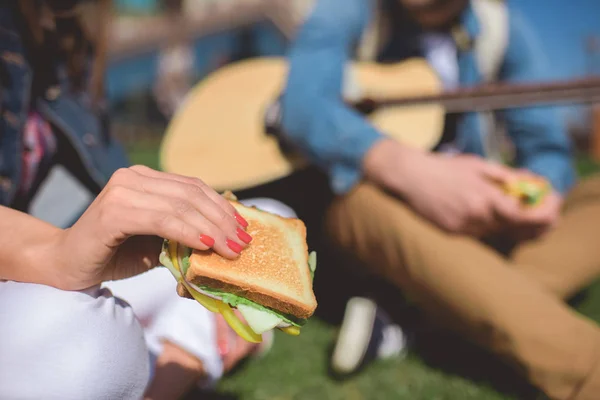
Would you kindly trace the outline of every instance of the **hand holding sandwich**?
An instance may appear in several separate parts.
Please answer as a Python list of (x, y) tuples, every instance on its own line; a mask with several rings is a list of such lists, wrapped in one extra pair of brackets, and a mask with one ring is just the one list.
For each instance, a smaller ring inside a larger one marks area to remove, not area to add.
[(508, 221), (517, 221), (523, 218), (523, 212), (517, 199), (506, 195), (496, 182), (510, 181), (519, 177), (512, 170), (502, 165), (490, 163), (479, 157), (467, 155), (451, 156), (414, 150), (404, 146), (393, 140), (382, 140), (374, 146), (365, 158), (364, 165), (366, 176), (401, 198), (416, 212), (443, 230), (454, 233), (482, 237), (496, 231)]
[[(24, 243), (32, 243), (32, 238), (36, 238), (34, 246), (26, 246), (32, 265), (37, 265), (35, 272), (15, 271), (27, 269), (7, 262), (7, 272), (3, 271), (0, 278), (46, 284), (66, 290), (80, 290), (108, 280), (121, 279), (141, 273), (157, 265), (163, 238), (172, 239), (194, 249), (203, 250), (210, 248), (225, 258), (234, 259), (252, 239), (244, 230), (248, 223), (237, 213), (232, 205), (200, 180), (156, 171), (146, 167), (137, 166), (117, 171), (103, 190), (82, 216), (71, 228), (64, 230), (55, 228), (25, 215), (17, 216), (16, 225), (22, 227), (20, 220), (35, 228), (24, 233), (30, 235), (12, 239)], [(23, 264), (22, 256), (19, 263)]]
[[(522, 183), (533, 182), (544, 179), (532, 173), (489, 162), (478, 156), (460, 154), (450, 157), (444, 154), (423, 152), (411, 149), (393, 140), (387, 139), (376, 143), (365, 157), (364, 164), (365, 175), (370, 179), (404, 200), (416, 212), (446, 231), (478, 237), (483, 237), (503, 231), (508, 227), (513, 227), (518, 230), (531, 229), (537, 231), (551, 225), (558, 215), (561, 200), (554, 195), (533, 196), (540, 204), (529, 204), (521, 198), (520, 188)], [(517, 193), (507, 189), (514, 186)]]
[(291, 335), (297, 335), (318, 306), (313, 290), (313, 280), (317, 265), (316, 252), (308, 250), (306, 226), (293, 212), (283, 211), (264, 203), (260, 209), (255, 205), (247, 205), (238, 201), (233, 194), (223, 194), (248, 223), (247, 229), (255, 239), (241, 256), (233, 260), (224, 258), (212, 251), (197, 251), (173, 240), (165, 240), (159, 260), (172, 274), (178, 283), (177, 291), (181, 296), (193, 299), (210, 311), (219, 314), (238, 335), (248, 342), (259, 343), (263, 341), (262, 334), (277, 328)]

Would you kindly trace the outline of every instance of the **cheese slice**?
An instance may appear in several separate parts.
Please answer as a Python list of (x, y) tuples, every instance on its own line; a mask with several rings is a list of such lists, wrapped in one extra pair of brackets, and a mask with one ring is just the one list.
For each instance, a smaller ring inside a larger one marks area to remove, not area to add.
[[(277, 328), (290, 335), (298, 335), (300, 330), (296, 327), (291, 326), (280, 318), (273, 314), (244, 304), (238, 304), (236, 307), (246, 321), (247, 325), (237, 318), (231, 307), (216, 296), (205, 292), (199, 288), (187, 281), (182, 274), (182, 260), (184, 253), (178, 243), (174, 242), (169, 242), (165, 249), (161, 252), (159, 259), (160, 263), (164, 266), (172, 273), (174, 277), (186, 287), (194, 299), (210, 311), (222, 314), (226, 321), (237, 334), (250, 342), (258, 343), (262, 341), (262, 333)], [(309, 258), (309, 268), (313, 274), (316, 267), (316, 254), (312, 252)], [(249, 332), (247, 328), (252, 329)]]
[(243, 304), (238, 304), (237, 308), (253, 331), (259, 335), (276, 327), (282, 322), (282, 319), (272, 314)]

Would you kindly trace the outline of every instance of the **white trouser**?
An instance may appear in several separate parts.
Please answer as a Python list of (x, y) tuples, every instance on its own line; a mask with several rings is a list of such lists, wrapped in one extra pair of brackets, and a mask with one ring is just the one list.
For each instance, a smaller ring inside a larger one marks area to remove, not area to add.
[[(110, 400), (126, 399), (136, 400), (141, 398), (152, 375), (153, 361), (160, 352), (163, 339), (169, 340), (199, 358), (213, 382), (222, 375), (223, 367), (217, 349), (214, 316), (196, 302), (177, 296), (175, 280), (165, 268), (156, 268), (146, 273), (126, 280), (109, 282), (100, 287), (78, 292), (62, 291), (48, 286), (26, 283), (0, 282), (0, 399), (91, 400), (103, 399)], [(288, 217), (295, 216), (293, 210), (279, 202), (269, 199), (251, 199), (243, 202)]]

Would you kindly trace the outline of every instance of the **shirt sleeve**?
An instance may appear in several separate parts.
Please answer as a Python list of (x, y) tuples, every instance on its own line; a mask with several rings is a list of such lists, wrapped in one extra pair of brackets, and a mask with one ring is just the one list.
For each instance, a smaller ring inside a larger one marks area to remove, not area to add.
[(371, 2), (362, 0), (318, 0), (311, 14), (299, 31), (289, 53), (290, 68), (287, 82), (281, 101), (283, 135), (302, 151), (311, 161), (326, 171), (329, 175), (332, 188), (336, 193), (343, 193), (351, 189), (361, 177), (362, 160), (365, 154), (382, 135), (364, 117), (344, 103), (341, 95), (345, 67), (371, 15)]
[[(528, 169), (548, 179), (557, 191), (564, 193), (572, 187), (576, 179), (576, 175), (572, 160), (572, 146), (567, 133), (564, 118), (560, 110), (555, 107), (529, 107), (509, 109), (502, 113), (505, 119), (508, 133), (514, 144), (516, 151), (516, 163), (520, 167)], [(551, 63), (544, 51), (541, 42), (522, 14), (515, 10), (510, 9), (509, 40), (506, 56), (500, 71), (502, 80), (511, 82), (543, 80), (552, 80)]]

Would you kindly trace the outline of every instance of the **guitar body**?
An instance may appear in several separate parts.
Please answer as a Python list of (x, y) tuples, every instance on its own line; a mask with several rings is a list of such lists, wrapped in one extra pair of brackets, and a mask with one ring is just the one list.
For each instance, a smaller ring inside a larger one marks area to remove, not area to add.
[[(228, 190), (240, 190), (266, 183), (286, 176), (308, 164), (301, 157), (282, 153), (276, 138), (265, 133), (265, 114), (267, 109), (277, 98), (284, 88), (288, 66), (284, 58), (257, 58), (232, 64), (214, 72), (195, 86), (168, 126), (161, 148), (161, 162), (163, 170), (183, 175), (199, 177), (218, 191)], [(398, 64), (355, 63), (350, 65), (352, 79), (357, 86), (361, 97), (376, 100), (424, 95), (435, 95), (441, 93), (442, 87), (437, 77), (424, 60), (412, 59)], [(444, 121), (444, 108), (438, 104), (398, 106), (378, 109), (367, 117), (380, 131), (408, 145), (424, 149), (430, 149), (437, 144), (442, 134)]]

